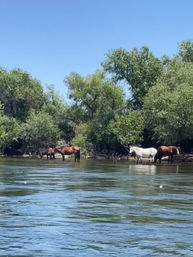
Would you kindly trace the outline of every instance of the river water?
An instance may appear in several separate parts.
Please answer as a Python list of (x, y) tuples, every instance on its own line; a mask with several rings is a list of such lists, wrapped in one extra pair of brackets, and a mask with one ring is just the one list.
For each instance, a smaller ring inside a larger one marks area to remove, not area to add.
[(110, 161), (103, 161), (81, 160), (79, 164), (70, 160), (63, 162), (59, 160), (48, 160), (10, 159), (0, 159), (0, 256), (24, 256), (28, 257), (49, 256), (95, 257), (116, 256), (193, 256), (193, 168), (190, 164), (180, 165), (138, 165), (125, 161), (114, 163)]

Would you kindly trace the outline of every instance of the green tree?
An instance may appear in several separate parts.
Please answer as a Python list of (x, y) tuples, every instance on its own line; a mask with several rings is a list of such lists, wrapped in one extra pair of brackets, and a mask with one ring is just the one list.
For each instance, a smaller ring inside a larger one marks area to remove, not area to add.
[(127, 51), (121, 48), (110, 51), (106, 56), (106, 60), (101, 64), (106, 72), (110, 73), (115, 81), (125, 81), (129, 86), (131, 92), (132, 100), (133, 104), (135, 108), (141, 108), (143, 102), (143, 98), (147, 93), (150, 88), (155, 84), (162, 72), (162, 65), (161, 61), (152, 54), (147, 47), (143, 47), (139, 50), (135, 48), (131, 51)]
[(87, 146), (87, 135), (88, 127), (86, 123), (80, 123), (80, 124), (76, 126), (75, 132), (75, 136), (72, 140), (72, 145), (77, 145), (81, 147), (82, 149), (86, 150)]
[(4, 114), (1, 118), (1, 126), (3, 133), (3, 135), (1, 139), (1, 145), (0, 145), (2, 153), (3, 151), (13, 143), (17, 142), (19, 135), (20, 127), (16, 119), (11, 117), (9, 117), (5, 115)]
[(92, 119), (98, 107), (99, 103), (99, 99), (102, 89), (103, 85), (104, 73), (98, 71), (96, 74), (89, 76), (86, 78), (84, 78), (80, 75), (76, 73), (71, 73), (70, 76), (66, 77), (65, 82), (68, 85), (70, 93), (69, 96), (74, 102), (74, 107), (79, 110), (80, 119), (81, 118), (87, 120)]
[(178, 56), (181, 57), (184, 62), (192, 62), (193, 64), (193, 42), (191, 40), (188, 40), (180, 42), (178, 49)]
[(98, 71), (96, 73), (85, 78), (76, 73), (71, 73), (70, 76), (66, 77), (65, 81), (69, 88), (70, 93), (69, 96), (73, 101), (72, 106), (78, 110), (78, 114), (79, 118), (83, 121), (87, 121), (94, 118), (98, 113), (106, 111), (107, 113), (110, 110), (115, 112), (119, 108), (123, 107), (124, 101), (124, 96), (122, 88), (113, 83), (112, 81), (106, 80), (104, 72)]
[(8, 72), (2, 69), (0, 71), (0, 100), (4, 107), (4, 114), (8, 116), (16, 118), (19, 120), (24, 121), (28, 115), (29, 111), (32, 109), (36, 110), (40, 110), (43, 104), (44, 100), (44, 96), (42, 87), (39, 81), (31, 77), (28, 73), (23, 71), (19, 69), (15, 69)]
[(60, 138), (60, 132), (57, 125), (54, 122), (51, 116), (48, 114), (44, 112), (35, 113), (33, 110), (28, 117), (26, 121), (26, 123), (24, 123), (20, 132), (20, 137), (24, 139), (26, 143), (28, 150), (32, 151), (36, 151), (41, 147), (47, 147), (51, 146), (56, 145), (57, 140)]
[[(78, 74), (73, 73), (65, 80), (69, 88), (70, 92), (70, 98), (73, 100), (72, 105), (72, 109), (76, 110), (77, 119), (81, 125), (81, 123), (86, 124), (87, 130), (87, 135), (86, 139), (80, 134), (81, 139), (88, 144), (90, 143), (97, 144), (110, 145), (114, 140), (112, 133), (109, 132), (108, 127), (109, 122), (113, 119), (116, 113), (120, 112), (127, 107), (124, 98), (124, 94), (122, 88), (111, 81), (106, 79), (104, 72), (98, 71), (96, 73), (85, 78), (84, 78)], [(75, 139), (78, 135), (76, 134)]]
[(48, 85), (47, 88), (47, 90), (44, 95), (45, 95), (45, 101), (42, 110), (43, 110), (49, 114), (57, 119), (58, 118), (60, 118), (60, 114), (62, 114), (66, 112), (67, 104), (66, 106), (64, 99), (58, 94), (60, 93), (55, 92), (54, 87), (53, 85)]
[(154, 133), (154, 137), (158, 139), (158, 141), (168, 144), (174, 144), (183, 140), (188, 140), (193, 139), (193, 110), (191, 107), (193, 103), (193, 64), (189, 62), (185, 63), (179, 58), (175, 57), (169, 62), (165, 68), (164, 73), (155, 86), (151, 88), (145, 98), (143, 109), (144, 115), (144, 119), (146, 124), (146, 128), (150, 129)]
[(6, 134), (4, 124), (3, 120), (4, 122), (3, 115), (3, 108), (1, 104), (0, 105), (0, 147), (1, 149), (5, 140)]
[(109, 130), (113, 133), (117, 140), (117, 141), (123, 145), (134, 144), (140, 143), (143, 140), (142, 135), (144, 127), (144, 124), (143, 117), (140, 111), (132, 111), (127, 114), (125, 114), (121, 116), (116, 116), (114, 121), (112, 121), (109, 125)]
[(58, 94), (60, 93), (55, 92), (54, 89), (53, 85), (49, 85), (47, 88), (47, 92), (45, 94), (45, 103), (42, 109), (44, 111), (50, 115), (52, 116), (53, 122), (57, 125), (61, 132), (60, 134), (61, 138), (61, 140), (64, 140), (67, 144), (71, 141), (74, 136), (75, 132), (74, 131), (76, 122), (76, 118), (74, 114), (73, 115), (73, 111), (69, 105), (67, 105), (63, 98)]

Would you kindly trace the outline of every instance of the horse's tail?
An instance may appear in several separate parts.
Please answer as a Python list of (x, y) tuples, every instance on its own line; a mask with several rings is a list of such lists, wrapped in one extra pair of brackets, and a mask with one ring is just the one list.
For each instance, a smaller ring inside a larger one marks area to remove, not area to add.
[(177, 153), (177, 155), (181, 154), (179, 152), (178, 146), (176, 149)]

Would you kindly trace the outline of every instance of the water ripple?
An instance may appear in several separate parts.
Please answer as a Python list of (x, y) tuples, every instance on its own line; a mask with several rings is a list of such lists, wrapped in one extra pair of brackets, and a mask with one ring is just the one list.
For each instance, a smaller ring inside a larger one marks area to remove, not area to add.
[(192, 244), (193, 236), (193, 175), (191, 166), (165, 165), (161, 166), (147, 165), (134, 165), (127, 162), (119, 162), (115, 164), (108, 162), (82, 161), (78, 164), (71, 161), (61, 162), (59, 160), (51, 161), (3, 159), (0, 165), (0, 246), (1, 256), (54, 256), (85, 256), (89, 257), (118, 256), (193, 256), (193, 248)]

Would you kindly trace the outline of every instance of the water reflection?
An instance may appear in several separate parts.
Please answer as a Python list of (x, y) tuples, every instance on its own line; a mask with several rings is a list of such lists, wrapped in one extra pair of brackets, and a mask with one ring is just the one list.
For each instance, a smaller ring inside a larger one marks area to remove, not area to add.
[(188, 165), (183, 166), (177, 165), (134, 165), (128, 162), (120, 162), (114, 163), (106, 161), (101, 162), (89, 161), (81, 161), (80, 163), (55, 161), (15, 160), (10, 159), (1, 161), (0, 168), (0, 243), (1, 256), (107, 256), (193, 256), (193, 247), (191, 242), (193, 238), (193, 179), (192, 166)]
[(156, 174), (157, 166), (152, 164), (152, 165), (139, 164), (137, 165), (130, 165), (129, 168), (129, 173), (133, 174), (137, 174), (135, 173), (140, 174), (154, 175)]

